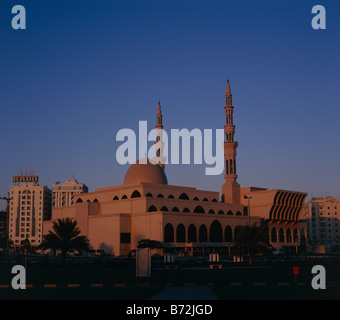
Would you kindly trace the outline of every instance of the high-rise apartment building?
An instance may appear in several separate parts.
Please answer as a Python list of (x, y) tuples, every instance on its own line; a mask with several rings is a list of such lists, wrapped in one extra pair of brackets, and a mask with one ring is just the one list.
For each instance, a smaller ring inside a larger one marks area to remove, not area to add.
[(50, 219), (51, 213), (51, 190), (45, 186), (41, 186), (36, 183), (21, 183), (10, 187), (10, 197), (12, 198), (10, 202), (9, 221), (9, 237), (13, 242), (15, 246), (20, 246), (22, 240), (28, 239), (33, 247), (40, 244), (42, 240), (43, 230), (43, 220)]
[(7, 212), (5, 211), (0, 211), (0, 237), (5, 237), (7, 233)]
[(83, 193), (87, 193), (88, 189), (86, 185), (81, 183), (78, 183), (78, 181), (74, 179), (68, 179), (63, 183), (62, 184), (58, 182), (54, 184), (53, 183), (52, 194), (52, 207), (56, 208), (59, 207), (65, 207), (73, 205), (75, 203), (74, 200), (75, 196)]
[(9, 212), (9, 201), (10, 199), (9, 194), (8, 192), (8, 197), (1, 197), (0, 199), (2, 200), (6, 200), (6, 210), (0, 211), (0, 238), (7, 237), (8, 237), (8, 230)]
[(340, 198), (329, 197), (325, 198), (313, 198), (304, 205), (303, 216), (307, 223), (307, 228), (308, 242), (316, 251), (335, 251), (340, 249), (340, 222), (339, 218), (340, 212)]

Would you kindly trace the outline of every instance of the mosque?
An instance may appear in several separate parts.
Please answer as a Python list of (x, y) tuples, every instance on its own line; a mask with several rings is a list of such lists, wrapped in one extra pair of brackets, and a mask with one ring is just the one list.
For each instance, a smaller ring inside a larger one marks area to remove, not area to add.
[[(87, 236), (93, 249), (117, 256), (125, 255), (136, 250), (139, 240), (146, 239), (160, 241), (163, 247), (162, 252), (195, 255), (213, 251), (227, 254), (232, 246), (239, 226), (250, 224), (266, 224), (271, 244), (275, 247), (289, 247), (292, 252), (297, 252), (305, 236), (306, 222), (300, 219), (300, 212), (307, 193), (277, 189), (273, 190), (251, 187), (241, 188), (237, 181), (236, 158), (238, 143), (234, 140), (235, 128), (233, 121), (233, 112), (232, 95), (228, 79), (225, 97), (225, 112), (226, 122), (224, 127), (225, 137), (224, 147), (225, 173), (221, 193), (188, 187), (169, 185), (163, 163), (154, 163), (147, 159), (146, 163), (135, 162), (127, 171), (122, 185), (96, 189), (94, 192), (79, 194), (74, 204), (66, 207), (52, 208), (52, 220), (44, 221), (43, 233), (47, 234), (55, 219), (69, 217), (75, 219), (82, 234)], [(156, 129), (163, 129), (161, 107), (158, 103)], [(162, 158), (161, 149), (157, 149), (157, 156)], [(160, 141), (158, 135), (156, 141)]]

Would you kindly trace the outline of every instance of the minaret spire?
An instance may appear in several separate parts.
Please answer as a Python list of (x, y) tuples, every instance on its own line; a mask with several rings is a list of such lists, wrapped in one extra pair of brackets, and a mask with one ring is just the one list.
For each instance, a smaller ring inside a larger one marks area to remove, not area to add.
[(233, 114), (234, 108), (232, 104), (232, 95), (229, 80), (228, 78), (227, 83), (225, 98), (225, 108), (226, 123), (224, 127), (225, 137), (224, 147), (225, 167), (225, 182), (222, 187), (222, 191), (224, 202), (229, 203), (240, 203), (240, 187), (237, 182), (236, 163), (236, 158), (238, 143), (234, 140), (235, 130), (235, 126), (233, 123)]
[(159, 100), (158, 105), (156, 119), (156, 127), (155, 125), (156, 131), (156, 143), (155, 141), (156, 147), (156, 158), (154, 159), (159, 165), (163, 170), (165, 170), (165, 166), (164, 161), (165, 163), (165, 159), (163, 156), (163, 148), (162, 133), (163, 127), (162, 118), (161, 105)]

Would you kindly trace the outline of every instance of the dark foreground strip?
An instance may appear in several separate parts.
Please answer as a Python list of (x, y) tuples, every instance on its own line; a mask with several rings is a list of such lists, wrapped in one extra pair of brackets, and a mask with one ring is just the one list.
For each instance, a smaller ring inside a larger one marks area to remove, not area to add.
[[(140, 287), (159, 287), (182, 286), (187, 287), (198, 286), (202, 286), (202, 284), (192, 282), (178, 283), (173, 283), (169, 282), (162, 285), (153, 284), (145, 283), (139, 283), (135, 285), (124, 283), (105, 284), (101, 283), (81, 284), (77, 283), (63, 284), (55, 284), (51, 283), (41, 284), (27, 284), (25, 288), (88, 288), (115, 287), (115, 288), (124, 287), (132, 288), (137, 286)], [(227, 284), (218, 284), (211, 282), (207, 282), (205, 285), (209, 287), (253, 287), (251, 286), (258, 287), (297, 287), (295, 286), (303, 287), (310, 286), (310, 284), (305, 282), (295, 282), (297, 283), (281, 282), (272, 283), (260, 282), (247, 283), (237, 282), (231, 282)], [(0, 284), (0, 289), (11, 289), (11, 285), (5, 284)], [(329, 282), (326, 286), (340, 286), (340, 283), (333, 282)]]

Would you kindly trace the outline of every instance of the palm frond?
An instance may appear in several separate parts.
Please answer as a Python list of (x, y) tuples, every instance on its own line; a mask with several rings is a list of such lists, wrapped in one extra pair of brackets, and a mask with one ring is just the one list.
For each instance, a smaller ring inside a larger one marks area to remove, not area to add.
[(88, 250), (89, 246), (89, 241), (86, 236), (80, 236), (81, 231), (77, 226), (77, 221), (70, 218), (62, 218), (52, 222), (52, 230), (49, 231), (48, 234), (43, 237), (43, 241), (38, 248), (44, 250), (50, 249), (59, 250), (62, 252), (64, 258), (68, 252), (76, 251), (80, 252)]

